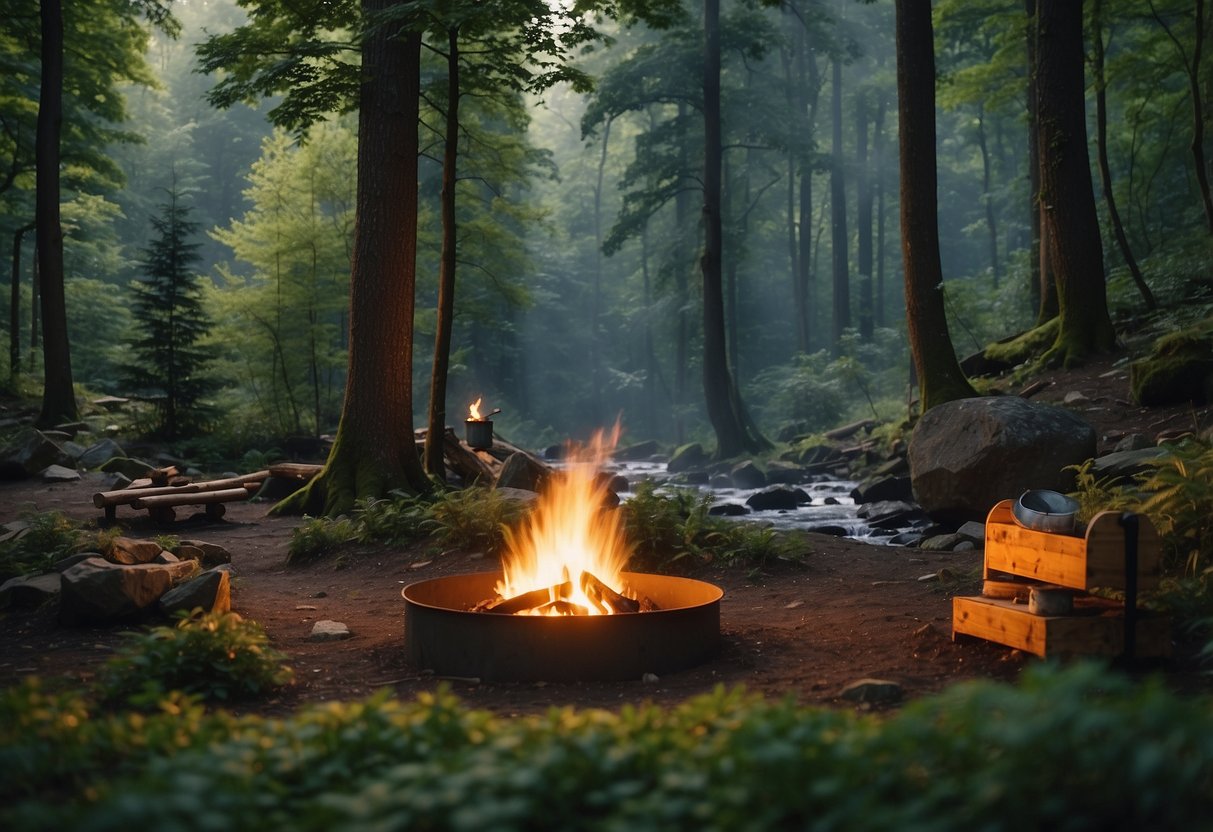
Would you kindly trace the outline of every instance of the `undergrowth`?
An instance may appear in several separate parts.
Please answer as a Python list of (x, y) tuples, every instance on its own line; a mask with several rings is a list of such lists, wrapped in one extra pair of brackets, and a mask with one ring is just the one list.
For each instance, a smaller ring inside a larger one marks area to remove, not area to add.
[(55, 562), (76, 552), (91, 551), (105, 553), (110, 550), (113, 538), (121, 534), (121, 529), (115, 526), (105, 530), (98, 530), (69, 519), (59, 511), (23, 515), (22, 521), (26, 529), (0, 544), (0, 583), (15, 576), (49, 571)]
[(504, 717), (464, 707), (443, 689), (404, 703), (379, 695), (360, 702), (314, 706), (281, 720), (206, 711), (190, 697), (168, 696), (157, 713), (137, 714), (99, 710), (82, 694), (47, 692), (33, 679), (0, 694), (0, 826), (11, 829), (261, 829), (593, 830), (906, 830), (1010, 832), (1023, 829), (1108, 830), (1205, 828), (1213, 812), (1213, 713), (1208, 698), (1171, 695), (1157, 680), (1140, 683), (1085, 663), (1062, 670), (1049, 664), (1028, 669), (1016, 687), (985, 681), (961, 684), (884, 717), (811, 707), (721, 689), (670, 708), (624, 706), (617, 712), (563, 708), (540, 715)]

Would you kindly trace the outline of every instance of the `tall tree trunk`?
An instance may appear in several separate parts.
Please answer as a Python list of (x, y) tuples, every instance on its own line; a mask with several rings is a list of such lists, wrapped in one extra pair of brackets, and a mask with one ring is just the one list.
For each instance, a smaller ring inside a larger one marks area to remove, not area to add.
[(704, 328), (703, 376), (706, 408), (717, 438), (716, 457), (727, 458), (747, 451), (756, 452), (770, 446), (768, 442), (749, 424), (727, 363), (722, 278), (723, 246), (721, 212), (721, 189), (722, 151), (720, 84), (721, 58), (719, 19), (719, 0), (704, 0), (704, 21), (705, 45), (703, 78), (705, 147), (703, 216), (705, 239), (701, 262), (703, 284)]
[(641, 231), (642, 300), (645, 311), (643, 318), (643, 365), (645, 370), (643, 389), (644, 400), (642, 408), (647, 436), (656, 437), (659, 429), (656, 411), (656, 386), (658, 367), (654, 346), (652, 315), (647, 311), (652, 309), (652, 288), (651, 284), (648, 221), (646, 221)]
[(603, 405), (602, 388), (602, 378), (599, 333), (602, 301), (602, 283), (604, 267), (604, 256), (603, 252), (604, 234), (603, 211), (602, 206), (605, 183), (605, 169), (608, 157), (608, 150), (613, 118), (608, 118), (604, 126), (594, 193), (595, 257), (592, 291), (590, 301), (590, 335), (588, 355), (590, 364), (591, 380), (592, 407), (595, 412), (600, 411)]
[(460, 90), (460, 72), (457, 27), (448, 28), (448, 78), (441, 194), (442, 235), (435, 342), (432, 366), (426, 440), (424, 447), (426, 472), (441, 482), (445, 482), (444, 439), (446, 423), (446, 398), (453, 320), (456, 266), (456, 186)]
[[(680, 188), (675, 197), (675, 222), (678, 236), (677, 259), (674, 270), (677, 301), (677, 337), (674, 376), (674, 413), (675, 441), (681, 445), (686, 439), (684, 407), (688, 398), (688, 385), (690, 349), (689, 288), (689, 272), (693, 261), (690, 228), (692, 214), (691, 193), (688, 188)], [(685, 133), (679, 143), (680, 164), (679, 169), (689, 177), (690, 164), (687, 154), (687, 143)], [(689, 114), (686, 103), (681, 101), (678, 105), (678, 123), (685, 126)]]
[(1154, 6), (1153, 0), (1148, 3), (1153, 16), (1172, 42), (1183, 63), (1189, 87), (1192, 115), (1192, 136), (1189, 147), (1208, 229), (1213, 234), (1213, 195), (1211, 195), (1204, 149), (1204, 111), (1200, 82), (1200, 66), (1205, 35), (1204, 0), (1194, 0), (1194, 43), (1190, 57), (1183, 47), (1179, 39)]
[(900, 218), (905, 279), (906, 318), (910, 346), (920, 387), (923, 411), (952, 400), (976, 395), (959, 366), (948, 330), (942, 287), (942, 271), (938, 238), (935, 115), (935, 71), (930, 0), (896, 0), (896, 47), (899, 112), (900, 182)]
[(1057, 315), (1055, 293), (1049, 302), (1047, 288), (1051, 286), (1042, 240), (1040, 193), (1040, 169), (1037, 121), (1036, 62), (1036, 12), (1037, 0), (1025, 0), (1027, 23), (1025, 30), (1027, 57), (1027, 118), (1030, 236), (1030, 266), (1028, 276), (1028, 295), (1031, 308), (1037, 316), (1037, 324)]
[[(394, 489), (417, 491), (430, 486), (416, 451), (413, 433), (412, 367), (417, 207), (418, 112), (420, 93), (420, 34), (379, 26), (366, 33), (362, 43), (356, 216), (350, 286), (350, 344), (345, 397), (335, 440), (324, 470), (309, 486), (278, 504), (274, 511), (334, 515), (349, 511), (357, 498), (382, 496)], [(362, 0), (363, 19), (371, 20), (392, 6), (404, 5), (397, 0)]]
[(1091, 354), (1111, 350), (1116, 339), (1107, 309), (1101, 238), (1095, 208), (1087, 147), (1084, 88), (1083, 16), (1081, 3), (1043, 3), (1038, 8), (1037, 76), (1039, 143), (1041, 158), (1041, 200), (1044, 211), (1045, 239), (1057, 286), (1060, 324), (1057, 340), (1045, 357), (1071, 367)]
[(21, 306), (20, 279), (23, 243), (25, 234), (36, 227), (33, 222), (14, 230), (13, 239), (12, 264), (10, 290), (9, 366), (10, 372), (10, 380), (14, 386), (20, 373), (21, 341), (21, 329), (20, 314)]
[(873, 252), (872, 247), (873, 195), (868, 154), (868, 133), (869, 121), (866, 93), (861, 91), (857, 97), (856, 108), (857, 134), (856, 162), (857, 168), (857, 267), (860, 285), (859, 314), (859, 328), (861, 340), (871, 341), (874, 333)]
[(886, 210), (884, 194), (885, 166), (885, 137), (883, 126), (886, 104), (883, 92), (874, 123), (874, 163), (876, 218), (875, 271), (876, 292), (875, 303), (875, 326), (880, 327), (885, 326), (886, 305), (885, 288), (885, 216)]
[(984, 204), (989, 241), (989, 250), (994, 290), (998, 290), (1001, 280), (1001, 266), (998, 254), (998, 233), (991, 189), (991, 163), (986, 134), (984, 116), (984, 105), (979, 103), (977, 130), (978, 142), (983, 164), (983, 189), (982, 200)]
[(849, 238), (847, 232), (842, 137), (842, 107), (841, 58), (836, 56), (833, 61), (832, 86), (832, 157), (830, 178), (832, 247), (832, 353), (840, 355), (843, 333), (850, 325), (850, 301), (848, 252)]
[(1118, 247), (1147, 308), (1153, 310), (1157, 308), (1157, 303), (1142, 273), (1130, 246), (1116, 203), (1107, 149), (1107, 111), (1105, 65), (1105, 48), (1103, 40), (1102, 13), (1103, 0), (1093, 0), (1091, 23), (1093, 40), (1092, 65), (1095, 74), (1097, 145), (1098, 164), (1103, 194)]
[(41, 0), (40, 5), (41, 27), (41, 82), (36, 134), (36, 235), (41, 281), (41, 297), (44, 389), (38, 425), (44, 427), (75, 420), (77, 415), (71, 368), (64, 284), (63, 238), (60, 217), (60, 138), (62, 118), (63, 58), (63, 20), (61, 0)]
[(40, 346), (41, 317), (40, 312), (41, 303), (40, 296), (40, 259), (36, 245), (31, 272), (31, 286), (29, 347), (27, 365), (29, 373), (33, 373), (36, 366), (36, 361)]

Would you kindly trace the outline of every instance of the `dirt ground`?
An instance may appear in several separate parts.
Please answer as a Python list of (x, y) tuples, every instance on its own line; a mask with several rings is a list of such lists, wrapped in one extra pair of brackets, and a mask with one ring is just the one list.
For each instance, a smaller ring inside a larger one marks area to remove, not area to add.
[[(726, 591), (721, 606), (722, 647), (718, 656), (694, 669), (647, 682), (592, 683), (479, 683), (435, 678), (407, 665), (404, 657), (402, 588), (409, 583), (441, 575), (493, 570), (493, 562), (473, 553), (372, 549), (301, 567), (285, 566), (287, 546), (298, 519), (267, 517), (267, 504), (236, 503), (222, 520), (185, 519), (168, 526), (152, 525), (143, 512), (119, 507), (119, 521), (133, 537), (171, 534), (225, 545), (234, 557), (233, 609), (264, 626), (275, 647), (289, 655), (296, 681), (275, 697), (249, 706), (262, 713), (285, 714), (302, 703), (360, 698), (386, 686), (407, 698), (446, 682), (469, 704), (507, 714), (539, 711), (555, 705), (610, 706), (647, 701), (669, 704), (724, 684), (820, 704), (841, 704), (842, 687), (866, 676), (896, 681), (909, 700), (971, 678), (1012, 679), (1035, 658), (989, 643), (951, 640), (951, 596), (979, 592), (981, 553), (939, 553), (875, 546), (818, 535), (806, 535), (803, 565), (780, 564), (759, 574), (696, 563), (685, 574), (719, 585)], [(53, 609), (0, 616), (0, 686), (28, 675), (86, 681), (120, 642), (125, 628), (65, 629), (56, 624)], [(1056, 373), (1034, 400), (1059, 402), (1072, 389), (1083, 393), (1087, 401), (1074, 406), (1095, 425), (1103, 451), (1126, 433), (1210, 427), (1210, 407), (1146, 410), (1127, 404), (1127, 372), (1108, 364), (1089, 367), (1081, 373)], [(86, 475), (78, 484), (0, 483), (0, 522), (30, 511), (60, 510), (73, 518), (101, 518), (90, 497), (103, 487), (98, 475)], [(1175, 688), (1213, 690), (1184, 645), (1161, 668)], [(326, 618), (346, 623), (354, 635), (347, 641), (323, 643), (307, 641), (314, 622)], [(919, 580), (946, 568), (951, 579)]]

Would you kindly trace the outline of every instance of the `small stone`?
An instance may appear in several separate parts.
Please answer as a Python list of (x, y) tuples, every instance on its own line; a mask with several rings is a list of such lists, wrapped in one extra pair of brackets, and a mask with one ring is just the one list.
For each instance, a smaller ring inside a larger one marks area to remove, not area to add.
[(194, 554), (182, 554), (182, 549), (187, 546), (199, 552), (201, 556), (197, 557), (204, 566), (211, 567), (226, 563), (230, 563), (232, 559), (230, 552), (222, 546), (202, 540), (182, 540), (176, 551), (179, 557), (186, 557), (195, 558)]
[(306, 611), (313, 611), (318, 609), (318, 607), (314, 605), (308, 605), (298, 605), (294, 608), (297, 610)]
[(315, 623), (309, 637), (309, 641), (320, 642), (335, 641), (349, 639), (352, 635), (347, 625), (341, 622), (329, 620), (322, 620)]
[(231, 610), (230, 593), (230, 578), (227, 571), (219, 567), (208, 571), (166, 592), (160, 599), (159, 604), (162, 611), (168, 615), (181, 610), (191, 610), (199, 608), (209, 612), (227, 612)]
[(975, 543), (984, 545), (985, 533), (985, 524), (977, 521), (967, 521), (957, 530), (956, 534)]
[(425, 560), (411, 563), (409, 568), (415, 570), (423, 568), (431, 564), (433, 560)]
[(179, 563), (182, 559), (170, 552), (166, 551), (162, 551), (156, 555), (151, 562), (163, 564), (175, 563)]
[(61, 580), (58, 572), (15, 577), (0, 585), (0, 608), (17, 607), (37, 607), (47, 600), (56, 596), (60, 593)]
[(892, 681), (872, 678), (863, 678), (847, 685), (840, 693), (840, 698), (852, 702), (873, 704), (897, 702), (903, 697), (903, 688), (897, 683)]
[(785, 605), (784, 609), (795, 609), (803, 606), (804, 602), (801, 600), (795, 600)]
[(128, 565), (150, 563), (161, 553), (162, 547), (156, 541), (135, 539), (126, 537), (118, 537), (113, 540), (111, 549), (108, 558), (111, 562)]
[(643, 673), (641, 681), (644, 683), (649, 683), (647, 684), (656, 683), (659, 681), (659, 677), (653, 673)]
[(926, 551), (952, 551), (962, 542), (968, 542), (958, 533), (939, 535), (930, 537), (921, 541), (919, 545), (920, 549)]
[(936, 581), (940, 579), (940, 573), (936, 572), (934, 572), (919, 576), (917, 579), (920, 582), (929, 582)]
[(320, 590), (312, 594), (311, 598), (323, 598), (327, 597), (327, 591)]
[(1073, 405), (1082, 404), (1090, 401), (1086, 395), (1079, 391), (1069, 391), (1063, 398), (1063, 404), (1068, 405)]
[(75, 470), (59, 465), (53, 464), (44, 469), (40, 474), (42, 480), (49, 483), (78, 481), (81, 475)]

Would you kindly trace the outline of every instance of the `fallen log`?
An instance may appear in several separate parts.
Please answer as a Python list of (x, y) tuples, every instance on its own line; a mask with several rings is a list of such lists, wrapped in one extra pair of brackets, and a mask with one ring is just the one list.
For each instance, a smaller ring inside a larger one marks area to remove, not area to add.
[(95, 508), (103, 508), (132, 503), (140, 498), (164, 495), (189, 494), (230, 489), (234, 487), (260, 483), (270, 475), (269, 471), (264, 470), (241, 476), (197, 483), (190, 483), (177, 486), (168, 486), (133, 488), (94, 493), (92, 498)]
[(184, 505), (202, 505), (247, 500), (252, 492), (247, 488), (242, 487), (213, 491), (203, 491), (188, 493), (154, 495), (142, 497), (132, 503), (132, 507), (139, 509), (151, 509)]
[(266, 476), (310, 480), (317, 476), (323, 469), (325, 465), (319, 464), (283, 462), (270, 465)]

